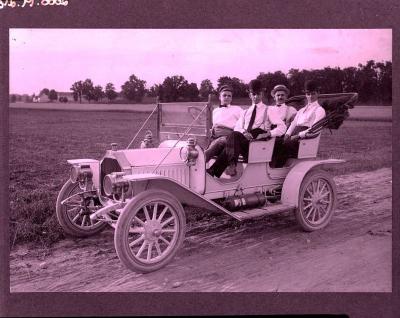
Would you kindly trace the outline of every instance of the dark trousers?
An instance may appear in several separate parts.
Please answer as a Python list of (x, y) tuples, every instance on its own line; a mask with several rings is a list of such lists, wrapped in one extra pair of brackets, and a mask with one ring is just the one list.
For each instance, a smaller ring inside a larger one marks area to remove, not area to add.
[(221, 136), (223, 137), (219, 137), (212, 140), (207, 148), (204, 153), (205, 153), (205, 158), (207, 163), (211, 158), (212, 158), (219, 155), (224, 149), (226, 147), (227, 137), (228, 136)]
[[(273, 154), (270, 165), (272, 167), (278, 168), (283, 166), (288, 158), (297, 158), (298, 154), (299, 146), (299, 139), (295, 140), (287, 139), (285, 142), (282, 136), (276, 139)], [(292, 136), (296, 135), (300, 132), (309, 128), (306, 126), (296, 126), (292, 134)]]
[[(228, 165), (237, 163), (239, 155), (242, 155), (245, 161), (249, 160), (248, 159), (249, 145), (249, 141), (241, 132), (233, 131), (227, 138), (226, 142), (226, 146), (209, 169), (209, 173), (215, 176), (220, 177)], [(253, 138), (256, 138), (260, 134), (266, 132), (259, 128), (257, 128), (251, 131)]]

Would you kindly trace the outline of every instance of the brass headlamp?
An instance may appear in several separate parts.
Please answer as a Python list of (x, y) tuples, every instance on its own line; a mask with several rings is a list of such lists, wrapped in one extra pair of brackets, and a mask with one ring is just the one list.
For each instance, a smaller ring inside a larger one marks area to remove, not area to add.
[(186, 147), (182, 147), (180, 151), (180, 156), (181, 158), (188, 166), (192, 166), (196, 164), (196, 161), (199, 155), (199, 151), (195, 148), (196, 144), (196, 139), (192, 137), (191, 137), (189, 138), (188, 138)]
[(92, 183), (93, 172), (92, 171), (90, 167), (90, 165), (86, 165), (82, 164), (83, 165), (73, 165), (71, 168), (70, 175), (70, 179), (72, 183), (76, 183), (77, 182), (79, 183), (79, 187), (83, 190), (87, 190), (87, 186)]
[(107, 196), (111, 196), (116, 194), (120, 194), (119, 195), (128, 191), (130, 186), (129, 182), (121, 178), (126, 173), (122, 172), (115, 172), (105, 176), (103, 182), (103, 188), (104, 192)]

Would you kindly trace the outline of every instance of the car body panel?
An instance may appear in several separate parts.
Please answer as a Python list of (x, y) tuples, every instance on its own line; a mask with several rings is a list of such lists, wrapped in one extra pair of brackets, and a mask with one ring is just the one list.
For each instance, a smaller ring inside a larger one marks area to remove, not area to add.
[(332, 164), (339, 164), (345, 162), (345, 160), (337, 159), (328, 159), (324, 160), (312, 160), (302, 161), (296, 164), (288, 173), (283, 184), (282, 190), (281, 201), (284, 204), (298, 206), (298, 198), (301, 184), (305, 176), (311, 169), (321, 165)]

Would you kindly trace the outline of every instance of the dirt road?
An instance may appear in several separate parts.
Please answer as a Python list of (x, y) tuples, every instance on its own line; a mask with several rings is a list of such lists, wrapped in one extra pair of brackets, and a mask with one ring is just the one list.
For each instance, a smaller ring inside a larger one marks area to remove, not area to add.
[(303, 232), (298, 226), (293, 215), (288, 213), (240, 223), (228, 217), (210, 213), (195, 222), (190, 222), (183, 247), (171, 263), (159, 271), (147, 274), (139, 274), (129, 271), (120, 262), (113, 247), (113, 230), (108, 230), (94, 237), (86, 239), (67, 239), (57, 244), (50, 250), (20, 246), (10, 255), (10, 292), (65, 291), (111, 292), (116, 291), (189, 291), (193, 292), (208, 291), (257, 291), (270, 292), (277, 291), (300, 292), (308, 291), (391, 292), (392, 252), (392, 173), (390, 168), (383, 168), (376, 171), (334, 177), (338, 187), (338, 206), (329, 226), (322, 230), (310, 233)]

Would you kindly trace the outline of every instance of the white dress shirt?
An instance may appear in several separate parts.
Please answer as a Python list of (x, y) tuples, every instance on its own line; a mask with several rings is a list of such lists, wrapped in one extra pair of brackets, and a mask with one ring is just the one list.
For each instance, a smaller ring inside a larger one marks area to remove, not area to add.
[(227, 107), (218, 107), (213, 110), (212, 118), (213, 126), (220, 126), (232, 129), (234, 128), (236, 123), (244, 110), (241, 107), (232, 105), (228, 105)]
[(294, 107), (290, 106), (287, 106), (287, 105), (283, 103), (284, 104), (269, 106), (269, 107), (276, 112), (277, 112), (280, 117), (285, 123), (288, 128), (290, 124), (291, 123), (290, 119), (294, 117), (296, 115), (297, 111)]
[[(311, 128), (316, 122), (325, 117), (325, 110), (319, 105), (318, 100), (314, 102), (309, 104), (299, 110), (287, 131), (286, 134), (290, 136), (296, 126), (306, 126)], [(299, 132), (300, 138), (304, 138), (309, 129)]]
[[(261, 102), (256, 105), (253, 105), (243, 112), (236, 124), (234, 130), (243, 133), (246, 131), (249, 124), (254, 107), (257, 107), (255, 119), (253, 125), (251, 129), (260, 128), (271, 133), (271, 137), (275, 137), (283, 135), (285, 133), (286, 129), (285, 123), (280, 118), (277, 112), (272, 109)], [(270, 129), (272, 124), (278, 126), (271, 130)]]

